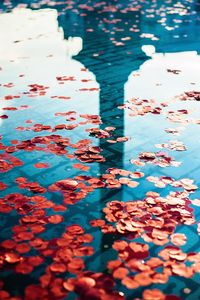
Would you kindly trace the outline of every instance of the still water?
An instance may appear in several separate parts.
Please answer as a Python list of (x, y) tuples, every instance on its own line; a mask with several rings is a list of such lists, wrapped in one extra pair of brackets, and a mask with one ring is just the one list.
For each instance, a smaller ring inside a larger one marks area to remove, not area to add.
[(0, 4), (0, 130), (1, 137), (0, 152), (1, 228), (0, 261), (1, 267), (0, 298), (17, 300), (58, 299), (116, 299), (142, 299), (147, 300), (200, 299), (199, 279), (200, 253), (199, 237), (200, 231), (199, 153), (200, 139), (200, 55), (200, 5), (198, 1), (80, 1), (8, 1)]

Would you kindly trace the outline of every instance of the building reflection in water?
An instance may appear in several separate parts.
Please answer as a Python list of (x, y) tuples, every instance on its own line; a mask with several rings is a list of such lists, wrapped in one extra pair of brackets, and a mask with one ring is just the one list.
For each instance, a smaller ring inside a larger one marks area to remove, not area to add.
[[(121, 1), (116, 4), (112, 1), (106, 1), (106, 4), (111, 7), (109, 12), (101, 7), (94, 7), (90, 10), (80, 12), (80, 18), (75, 20), (75, 24), (70, 24), (73, 12), (70, 10), (63, 14), (59, 18), (59, 23), (64, 29), (65, 39), (70, 35), (80, 35), (83, 39), (83, 49), (76, 58), (83, 63), (86, 67), (94, 73), (100, 86), (100, 108), (99, 112), (103, 123), (103, 129), (107, 126), (112, 126), (116, 127), (116, 136), (121, 136), (128, 135), (132, 127), (132, 120), (124, 118), (124, 110), (120, 110), (116, 107), (124, 103), (124, 92), (127, 93), (126, 87), (128, 87), (130, 75), (144, 64), (148, 64), (148, 60), (151, 59), (151, 54), (145, 54), (141, 47), (150, 43), (155, 47), (159, 53), (165, 53), (189, 51), (200, 51), (200, 37), (198, 34), (200, 27), (199, 22), (193, 20), (193, 14), (185, 14), (184, 7), (180, 8), (177, 15), (175, 7), (166, 14), (169, 1), (161, 1), (142, 3), (142, 8), (134, 10), (130, 9), (123, 10), (124, 1)], [(123, 168), (126, 161), (126, 168), (130, 158), (127, 154), (123, 143), (111, 144), (106, 143), (101, 138), (100, 145), (104, 150), (104, 154), (107, 159), (105, 163), (100, 165), (101, 174), (105, 173), (105, 170), (110, 167)], [(101, 198), (102, 208), (108, 200), (115, 199), (121, 200), (140, 196), (139, 194), (135, 195), (133, 191), (128, 191), (123, 187), (114, 192), (109, 190), (103, 190)], [(108, 251), (104, 252), (104, 245), (112, 245), (112, 237), (108, 236), (103, 236), (102, 247), (102, 262), (104, 266), (105, 257), (109, 255)], [(157, 12), (156, 19), (147, 18), (146, 15)], [(197, 2), (194, 1), (194, 7), (191, 6), (191, 10), (199, 7)], [(175, 18), (177, 18), (175, 28), (171, 28)], [(131, 86), (132, 90), (130, 94), (134, 94), (135, 87)], [(136, 146), (132, 140), (132, 150)], [(170, 1), (173, 7), (176, 1)], [(145, 38), (150, 33), (151, 39)], [(182, 26), (177, 26), (180, 20)], [(142, 91), (146, 88), (140, 85)], [(83, 28), (79, 27), (79, 23), (83, 25)], [(128, 147), (131, 143), (124, 143)], [(147, 76), (152, 77), (149, 72)], [(144, 38), (140, 38), (143, 33)], [(147, 136), (149, 131), (146, 131)], [(165, 14), (164, 18), (161, 17)]]
[[(194, 14), (186, 13), (183, 5), (177, 5), (176, 1), (157, 1), (153, 3), (149, 2), (137, 2), (133, 8), (129, 0), (127, 4), (123, 1), (107, 1), (103, 4), (100, 4), (96, 1), (88, 1), (87, 5), (81, 2), (75, 2), (69, 8), (64, 3), (55, 1), (53, 5), (58, 11), (58, 22), (64, 33), (64, 37), (67, 41), (69, 37), (81, 37), (83, 41), (83, 48), (75, 58), (80, 62), (94, 74), (100, 87), (99, 111), (103, 123), (101, 127), (112, 126), (116, 127), (116, 137), (124, 136), (124, 111), (116, 108), (124, 102), (124, 86), (128, 79), (131, 72), (138, 70), (143, 63), (150, 58), (141, 50), (142, 46), (149, 43), (148, 33), (151, 37), (151, 44), (154, 45), (159, 53), (177, 52), (186, 51), (199, 51), (200, 46), (198, 33), (200, 28), (199, 22), (194, 20)], [(106, 143), (101, 138), (100, 143), (103, 148), (107, 159), (105, 163), (100, 165), (102, 175), (108, 167), (114, 166), (119, 168), (123, 168), (124, 143), (110, 144)], [(49, 2), (37, 1), (33, 3), (26, 1), (16, 1), (10, 1), (10, 8), (21, 3), (25, 3), (35, 8), (46, 7)], [(190, 6), (190, 10), (194, 11), (199, 9), (199, 2), (194, 0)], [(105, 198), (109, 198), (113, 195), (106, 194)]]
[[(149, 38), (141, 38), (141, 34), (152, 33), (151, 43), (159, 53), (168, 53), (188, 51), (195, 51), (199, 52), (200, 43), (199, 42), (200, 37), (198, 33), (200, 28), (199, 23), (192, 21), (193, 15), (187, 14), (181, 17), (182, 27), (176, 27), (173, 22), (174, 16), (173, 12), (166, 14), (164, 20), (158, 13), (156, 22), (146, 18), (144, 11), (156, 10), (160, 10), (164, 13), (166, 8), (169, 4), (168, 1), (161, 1), (151, 4), (151, 1), (142, 4), (142, 8), (123, 10), (124, 1), (118, 1), (117, 4), (113, 1), (105, 1), (110, 8), (109, 10), (104, 9), (100, 6), (91, 5), (91, 10), (85, 10), (83, 5), (80, 8), (80, 3), (75, 3), (73, 9), (63, 10), (56, 6), (55, 0), (55, 7), (59, 11), (58, 24), (63, 30), (65, 39), (72, 37), (80, 37), (83, 41), (83, 49), (76, 57), (76, 61), (70, 58), (68, 72), (76, 70), (76, 64), (80, 70), (81, 63), (88, 69), (95, 87), (100, 87), (100, 96), (97, 92), (93, 104), (84, 105), (91, 97), (86, 97), (86, 94), (81, 93), (81, 97), (85, 97), (83, 100), (75, 98), (72, 102), (73, 109), (77, 99), (77, 108), (78, 110), (81, 101), (88, 113), (99, 113), (103, 122), (100, 128), (104, 129), (107, 125), (116, 127), (115, 133), (117, 137), (128, 135), (132, 129), (131, 124), (127, 116), (124, 116), (124, 110), (119, 110), (118, 106), (123, 104), (133, 93), (135, 97), (138, 88), (138, 96), (147, 95), (142, 92), (148, 90), (141, 84), (136, 86), (133, 82), (137, 82), (132, 80), (132, 72), (150, 65), (146, 80), (150, 84), (149, 78), (152, 74), (152, 68), (159, 66), (161, 61), (170, 58), (177, 58), (176, 54), (166, 55), (164, 59), (162, 54), (157, 54), (152, 58), (142, 50), (142, 46), (149, 43)], [(109, 144), (100, 138), (99, 144), (104, 150), (104, 155), (107, 161), (99, 166), (99, 174), (104, 174), (108, 167), (124, 168), (124, 153), (128, 151), (123, 143)], [(116, 199), (123, 200), (123, 189), (119, 189), (114, 192), (109, 190), (103, 190), (100, 197), (103, 208), (106, 200)], [(52, 72), (57, 76), (61, 71), (65, 72), (65, 63), (64, 63), (66, 52), (63, 50), (60, 61), (60, 53), (55, 62), (55, 68)], [(105, 256), (110, 255), (105, 250), (104, 246), (112, 243), (110, 236), (102, 238), (102, 252), (101, 256), (102, 264), (104, 270), (106, 261)], [(58, 47), (56, 51), (60, 51), (60, 47), (65, 50), (65, 45), (62, 40), (62, 46), (58, 43), (54, 41), (54, 47)], [(31, 77), (34, 69), (37, 78), (37, 68), (34, 63), (31, 67)], [(49, 66), (45, 66), (44, 69), (49, 79)], [(194, 1), (194, 5), (198, 8), (198, 1)], [(60, 86), (54, 93), (58, 94), (60, 90)], [(44, 63), (44, 57), (42, 57), (40, 64)], [(151, 97), (156, 97), (156, 94), (151, 95), (147, 94)], [(12, 1), (13, 5), (20, 1)], [(51, 51), (46, 52), (51, 56)], [(72, 81), (70, 88), (74, 85)], [(75, 75), (79, 76), (78, 72)], [(177, 1), (170, 1), (174, 3)]]

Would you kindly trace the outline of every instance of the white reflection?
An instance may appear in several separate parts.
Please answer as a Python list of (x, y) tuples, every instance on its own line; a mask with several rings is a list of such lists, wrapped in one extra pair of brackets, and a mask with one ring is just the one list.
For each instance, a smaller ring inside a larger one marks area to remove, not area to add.
[[(154, 50), (152, 46), (144, 46), (143, 51), (152, 58), (148, 60), (140, 67), (140, 69), (131, 73), (124, 88), (125, 102), (133, 98), (138, 98), (142, 99), (155, 100), (157, 104), (154, 106), (160, 106), (160, 103), (168, 103), (166, 110), (191, 109), (192, 113), (195, 118), (199, 119), (199, 103), (194, 101), (173, 101), (174, 97), (187, 91), (200, 90), (200, 84), (199, 80), (200, 76), (200, 58), (195, 51), (193, 52), (167, 53), (153, 53)], [(141, 117), (136, 117), (130, 116), (131, 111), (127, 108), (125, 111), (125, 136), (129, 136), (133, 137), (132, 142), (128, 143), (125, 143), (125, 152), (130, 154), (131, 159), (132, 157), (133, 149), (140, 151), (155, 151), (154, 143), (164, 142), (173, 137), (166, 134), (164, 129), (170, 127), (176, 127), (181, 125), (172, 123), (166, 121), (166, 116), (163, 112), (161, 115), (147, 114)], [(126, 162), (130, 158), (127, 153), (126, 158)], [(188, 144), (187, 135), (186, 137), (185, 143)]]
[(143, 45), (141, 48), (142, 51), (148, 56), (153, 56), (151, 55), (155, 54), (156, 50), (154, 46), (152, 45)]
[(4, 59), (17, 59), (21, 57), (28, 57), (31, 53), (31, 58), (48, 54), (48, 52), (55, 53), (62, 52), (65, 48), (67, 56), (73, 56), (78, 54), (82, 49), (82, 39), (79, 37), (71, 37), (67, 40), (63, 41), (63, 32), (62, 28), (58, 28), (57, 17), (57, 11), (53, 9), (45, 9), (34, 11), (27, 9), (14, 9), (12, 13), (8, 13), (0, 15), (0, 22), (1, 26), (0, 37), (1, 42), (0, 57)]
[(69, 37), (68, 40), (66, 40), (67, 55), (70, 56), (74, 56), (78, 55), (78, 53), (82, 50), (83, 46), (82, 38), (80, 37)]
[[(82, 39), (79, 37), (71, 37), (67, 40), (64, 40), (63, 29), (58, 27), (57, 15), (57, 11), (53, 9), (44, 9), (32, 11), (33, 10), (22, 8), (17, 8), (10, 13), (0, 14), (0, 65), (2, 69), (0, 73), (0, 83), (5, 84), (10, 82), (14, 82), (14, 87), (9, 89), (4, 88), (1, 93), (1, 97), (7, 94), (16, 94), (26, 92), (29, 84), (40, 84), (49, 87), (47, 91), (47, 96), (65, 96), (70, 97), (71, 101), (57, 101), (49, 100), (47, 112), (41, 117), (49, 119), (47, 113), (52, 114), (54, 110), (58, 111), (75, 110), (82, 113), (98, 114), (99, 110), (99, 86), (93, 73), (85, 69), (84, 65), (71, 57), (78, 54), (82, 48)], [(62, 84), (55, 78), (65, 76), (73, 79)], [(2, 104), (2, 106), (14, 105), (14, 100)], [(43, 109), (42, 106), (46, 99), (43, 103), (41, 98), (41, 113)], [(93, 88), (93, 92), (88, 90)]]
[[(125, 101), (134, 97), (139, 97), (151, 99), (162, 100), (170, 100), (170, 98), (183, 92), (188, 90), (195, 89), (199, 89), (200, 67), (200, 58), (195, 51), (193, 52), (167, 53), (154, 53), (155, 48), (150, 45), (148, 46), (143, 46), (142, 50), (148, 55), (153, 57), (149, 60), (148, 60), (141, 66), (139, 70), (131, 73), (125, 86)], [(179, 74), (174, 74), (169, 70), (175, 70)]]

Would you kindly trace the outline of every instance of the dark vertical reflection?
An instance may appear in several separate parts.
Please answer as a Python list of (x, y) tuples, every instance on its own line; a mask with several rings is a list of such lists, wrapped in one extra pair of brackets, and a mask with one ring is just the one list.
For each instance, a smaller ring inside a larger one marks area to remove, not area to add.
[[(76, 24), (73, 26), (67, 23), (72, 19), (70, 16), (71, 12), (69, 11), (63, 16), (59, 16), (59, 24), (63, 27), (65, 38), (71, 36), (81, 36), (83, 39), (83, 49), (76, 58), (78, 60), (96, 76), (96, 80), (100, 86), (100, 111), (99, 111), (102, 121), (101, 130), (108, 126), (112, 126), (116, 128), (114, 134), (116, 138), (124, 136), (124, 111), (119, 109), (118, 106), (124, 104), (124, 86), (131, 72), (137, 69), (147, 58), (141, 50), (141, 46), (137, 36), (137, 43), (132, 40), (122, 46), (115, 46), (110, 39), (114, 38), (119, 42), (125, 35), (130, 35), (129, 26), (125, 26), (124, 30), (113, 33), (114, 28), (111, 24), (120, 19), (120, 24), (135, 20), (140, 16), (140, 12), (129, 12), (124, 15), (118, 10), (112, 14), (106, 13), (100, 13), (99, 9), (92, 10), (80, 17), (79, 27), (75, 30)], [(108, 167), (123, 168), (123, 143), (111, 144), (107, 143), (104, 139), (100, 139), (100, 145), (105, 151), (106, 162), (100, 165), (102, 175)], [(87, 29), (92, 29), (93, 31), (87, 32)], [(85, 26), (84, 31), (80, 26)], [(69, 28), (73, 29), (69, 33)]]
[[(115, 138), (124, 136), (124, 110), (117, 108), (124, 103), (124, 86), (131, 72), (138, 69), (148, 58), (141, 50), (140, 40), (137, 35), (137, 42), (131, 40), (120, 46), (116, 46), (111, 42), (113, 37), (120, 42), (122, 37), (130, 35), (129, 26), (125, 26), (123, 31), (117, 31), (113, 34), (112, 24), (117, 20), (121, 20), (119, 24), (131, 23), (133, 20), (140, 19), (140, 12), (129, 12), (124, 15), (119, 11), (111, 14), (106, 13), (102, 15), (99, 14), (98, 9), (84, 15), (79, 23), (86, 27), (82, 35), (80, 26), (77, 34), (83, 38), (83, 49), (76, 58), (78, 60), (96, 76), (96, 80), (100, 86), (99, 112), (102, 122), (99, 128), (103, 129), (108, 126), (116, 127), (114, 134)], [(113, 144), (106, 141), (106, 139), (100, 139), (99, 143), (105, 157), (106, 161), (100, 164), (100, 175), (105, 174), (108, 168), (123, 168), (124, 144), (123, 142)], [(103, 234), (101, 240), (101, 248), (99, 253), (95, 254), (99, 256), (100, 264), (100, 268), (105, 271), (107, 263), (112, 247), (113, 242), (117, 237), (112, 234)], [(105, 207), (105, 203), (113, 199), (123, 200), (123, 187), (116, 189), (101, 189), (101, 208)], [(65, 38), (69, 38), (69, 33), (67, 29), (71, 27), (65, 22), (63, 25), (60, 17), (60, 25), (64, 28)], [(92, 32), (86, 32), (87, 28), (95, 30)], [(65, 16), (65, 20), (70, 20), (70, 17)], [(105, 20), (100, 22), (100, 18)], [(88, 106), (88, 112), (91, 110)], [(104, 213), (101, 217), (104, 218)]]

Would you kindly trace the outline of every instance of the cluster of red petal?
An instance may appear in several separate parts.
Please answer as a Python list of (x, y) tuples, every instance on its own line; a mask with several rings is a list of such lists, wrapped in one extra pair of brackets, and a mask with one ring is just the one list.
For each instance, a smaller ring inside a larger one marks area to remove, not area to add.
[(188, 91), (190, 92), (186, 92), (180, 96), (179, 95), (179, 99), (184, 101), (189, 100), (193, 100), (200, 101), (200, 92), (198, 91)]
[(160, 106), (156, 105), (156, 104), (155, 100), (150, 100), (134, 98), (130, 100), (127, 103), (122, 106), (119, 106), (120, 109), (126, 109), (130, 110), (130, 111), (129, 115), (132, 116), (144, 116), (144, 115), (149, 113), (154, 114), (161, 114), (164, 106), (165, 107), (168, 105), (164, 103), (159, 104), (161, 105)]
[(86, 147), (82, 148), (79, 149), (74, 152), (76, 158), (82, 162), (90, 163), (95, 162), (104, 162), (105, 160), (105, 159), (101, 154), (100, 156), (101, 149), (99, 147), (91, 146), (90, 147)]
[(4, 154), (0, 154), (0, 172), (6, 172), (14, 168), (14, 167), (23, 165), (23, 163), (20, 159), (13, 156), (7, 153), (2, 153)]
[[(165, 198), (154, 192), (148, 192), (147, 196), (144, 200), (134, 201), (123, 203), (119, 201), (112, 201), (108, 203), (106, 208), (104, 208), (104, 212), (108, 221), (113, 223), (116, 225), (112, 228), (119, 233), (128, 235), (132, 237), (136, 237), (140, 236), (147, 242), (152, 242), (157, 245), (163, 245), (168, 243), (168, 237), (175, 231), (177, 224), (185, 224), (190, 225), (195, 223), (192, 213), (192, 209), (189, 207), (190, 201), (185, 193), (177, 192), (172, 192), (167, 196)], [(104, 225), (102, 229), (105, 233)]]
[(29, 91), (26, 93), (28, 97), (33, 97), (42, 96), (46, 95), (46, 93), (49, 88), (49, 87), (44, 86), (42, 85), (36, 84), (32, 84), (27, 87), (29, 87)]
[(144, 173), (140, 172), (133, 172), (122, 169), (116, 168), (110, 168), (106, 171), (109, 173), (102, 175), (102, 178), (106, 184), (106, 187), (109, 188), (120, 188), (122, 185), (126, 185), (132, 188), (134, 188), (138, 186), (140, 184), (136, 181), (131, 179), (138, 179), (144, 176)]
[(164, 188), (165, 187), (168, 185), (169, 185), (176, 188), (181, 188), (185, 190), (185, 192), (191, 193), (195, 191), (198, 187), (194, 184), (194, 180), (189, 179), (187, 178), (183, 178), (179, 180), (174, 180), (173, 178), (166, 176), (157, 177), (153, 176), (148, 176), (150, 177), (145, 178), (149, 181), (155, 184), (156, 187)]
[(148, 163), (156, 165), (161, 167), (165, 167), (174, 166), (176, 167), (180, 165), (181, 163), (176, 161), (166, 153), (164, 152), (155, 152), (157, 153), (151, 152), (143, 152), (139, 154), (139, 159), (137, 160), (132, 159), (131, 162), (132, 163), (136, 165), (140, 165), (142, 166), (146, 164), (144, 163)]
[(17, 184), (18, 182), (18, 187), (22, 189), (25, 189), (29, 190), (34, 193), (45, 193), (46, 191), (46, 189), (44, 187), (40, 186), (38, 182), (27, 182), (27, 179), (23, 177), (18, 177), (15, 181)]
[[(147, 286), (153, 284), (164, 284), (168, 282), (170, 276), (181, 276), (186, 278), (190, 278), (197, 272), (199, 272), (198, 267), (200, 263), (200, 254), (191, 253), (185, 254), (180, 248), (170, 245), (166, 247), (158, 253), (158, 257), (149, 257), (149, 245), (136, 242), (127, 242), (123, 240), (118, 241), (114, 242), (113, 247), (118, 253), (118, 259), (113, 261), (109, 261), (108, 265), (108, 269), (112, 272), (112, 276), (117, 279), (121, 280), (122, 284), (126, 286), (129, 289), (135, 289), (141, 286)], [(189, 267), (186, 265), (190, 263)]]
[(49, 152), (58, 155), (62, 155), (67, 154), (67, 150), (65, 148), (70, 145), (70, 141), (69, 138), (65, 138), (60, 135), (51, 135), (47, 136), (37, 136), (31, 139), (32, 140), (27, 140), (20, 142), (19, 142), (14, 146), (10, 147), (6, 147), (5, 151), (7, 152), (11, 149), (13, 153), (17, 151), (22, 150), (30, 152), (35, 151), (40, 151)]

